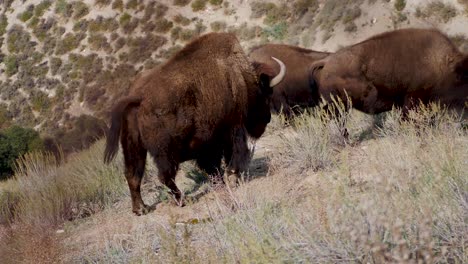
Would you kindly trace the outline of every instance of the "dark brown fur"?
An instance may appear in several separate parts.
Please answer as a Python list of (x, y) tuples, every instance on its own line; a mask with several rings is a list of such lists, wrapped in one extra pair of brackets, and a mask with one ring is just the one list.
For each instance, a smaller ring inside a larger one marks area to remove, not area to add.
[(118, 102), (112, 111), (112, 119), (105, 152), (105, 161), (109, 163), (115, 155), (118, 147), (118, 140), (120, 136), (125, 161), (126, 175), (132, 197), (133, 211), (137, 214), (146, 213), (147, 208), (142, 199), (140, 190), (141, 182), (144, 173), (147, 151), (152, 156), (157, 166), (160, 181), (169, 188), (179, 203), (181, 199), (181, 193), (175, 183), (175, 177), (180, 163), (187, 160), (195, 159), (200, 168), (211, 174), (219, 174), (223, 156), (228, 164), (229, 173), (239, 174), (247, 167), (250, 155), (247, 143), (247, 137), (259, 138), (270, 120), (269, 102), (272, 90), (269, 84), (273, 70), (262, 64), (249, 62), (235, 36), (227, 33), (211, 33), (198, 38), (189, 44), (166, 63), (142, 75), (134, 82), (129, 96)]
[(404, 114), (418, 102), (427, 103), (433, 101), (439, 101), (443, 104), (454, 106), (459, 106), (465, 104), (468, 94), (468, 57), (459, 52), (452, 42), (442, 33), (433, 29), (403, 29), (381, 34), (359, 43), (341, 50), (315, 63), (311, 73), (318, 83), (320, 94), (329, 102), (333, 94), (346, 102), (346, 93), (352, 101), (352, 106), (357, 109), (366, 113), (373, 114), (391, 110), (392, 106), (398, 106), (403, 108)]
[(279, 44), (266, 44), (253, 48), (249, 55), (250, 58), (256, 61), (265, 63), (271, 67), (277, 72), (279, 71), (279, 66), (271, 57), (275, 57), (283, 61), (286, 66), (287, 70), (285, 77), (282, 83), (275, 87), (272, 98), (271, 110), (275, 113), (283, 112), (287, 118), (292, 117), (294, 112), (303, 108), (316, 106), (320, 98), (318, 92), (314, 79), (310, 79), (309, 68), (312, 63), (318, 60), (325, 58), (330, 53), (315, 51), (294, 46)]

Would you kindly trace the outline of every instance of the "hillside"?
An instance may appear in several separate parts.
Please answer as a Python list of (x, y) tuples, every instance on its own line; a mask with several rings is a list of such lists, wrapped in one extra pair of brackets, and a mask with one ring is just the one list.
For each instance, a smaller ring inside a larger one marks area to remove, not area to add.
[(114, 0), (59, 1), (41, 0), (4, 1), (0, 19), (0, 58), (3, 62), (0, 67), (0, 119), (3, 127), (12, 123), (35, 128), (45, 134), (53, 135), (58, 129), (72, 129), (74, 119), (82, 114), (93, 115), (107, 121), (107, 113), (111, 102), (126, 93), (135, 75), (164, 61), (193, 37), (209, 31), (229, 31), (237, 34), (246, 50), (255, 45), (267, 42), (282, 42), (319, 50), (334, 51), (343, 46), (360, 41), (374, 34), (393, 29), (412, 26), (423, 27), (436, 27), (454, 38), (462, 48), (468, 49), (466, 26), (468, 17), (465, 11), (467, 1), (406, 1), (386, 1), (368, 0), (350, 1), (332, 0), (328, 1), (306, 0), (289, 1), (195, 0), (130, 1)]
[[(102, 158), (104, 144), (103, 139), (60, 162), (53, 156), (42, 153), (30, 153), (18, 160), (14, 177), (0, 183), (0, 263), (468, 263), (468, 131), (466, 121), (435, 104), (410, 112), (408, 120), (402, 120), (398, 109), (382, 115), (370, 116), (353, 110), (348, 117), (349, 142), (340, 133), (341, 118), (328, 119), (324, 111), (316, 108), (285, 125), (284, 116), (274, 116), (264, 136), (258, 140), (248, 173), (235, 190), (209, 181), (190, 161), (182, 164), (175, 182), (185, 194), (186, 207), (177, 207), (157, 178), (157, 170), (149, 156), (142, 191), (143, 199), (155, 209), (145, 216), (133, 216), (121, 154), (109, 165), (104, 165)], [(109, 105), (126, 93), (133, 78), (140, 72), (163, 62), (192, 38), (209, 31), (231, 31), (236, 33), (246, 51), (256, 45), (268, 42), (287, 43), (324, 51), (333, 51), (381, 32), (404, 27), (435, 27), (447, 33), (463, 51), (468, 52), (468, 1), (380, 0), (308, 0), (268, 1), (236, 0), (95, 0), (73, 1), (8, 0), (2, 2), (0, 21), (1, 44), (0, 85), (0, 129), (13, 124), (36, 128), (44, 135), (71, 133), (75, 137), (90, 137), (88, 129), (97, 128), (94, 117), (107, 122)]]

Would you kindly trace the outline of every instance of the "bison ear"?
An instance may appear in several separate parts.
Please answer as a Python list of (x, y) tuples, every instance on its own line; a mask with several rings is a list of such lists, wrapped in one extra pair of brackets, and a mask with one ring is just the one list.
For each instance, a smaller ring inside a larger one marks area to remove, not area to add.
[(266, 95), (270, 95), (273, 93), (273, 89), (270, 85), (270, 80), (271, 82), (272, 77), (264, 73), (261, 73), (259, 77), (259, 80), (262, 93)]
[(273, 69), (268, 65), (264, 63), (253, 62), (252, 64), (256, 73), (258, 77), (259, 83), (263, 94), (269, 95), (272, 94), (273, 90), (270, 86), (270, 82), (271, 80), (275, 75), (274, 69)]

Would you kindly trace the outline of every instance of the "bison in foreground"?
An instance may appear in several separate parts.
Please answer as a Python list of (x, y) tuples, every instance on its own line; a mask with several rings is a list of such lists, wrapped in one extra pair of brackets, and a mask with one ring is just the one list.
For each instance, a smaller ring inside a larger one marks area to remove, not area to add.
[(320, 98), (316, 84), (313, 78), (310, 78), (309, 69), (310, 65), (316, 61), (324, 58), (330, 53), (315, 51), (294, 46), (279, 44), (266, 44), (253, 48), (248, 56), (255, 61), (264, 63), (278, 71), (279, 65), (270, 58), (275, 57), (283, 61), (288, 70), (282, 83), (275, 87), (272, 96), (271, 110), (275, 113), (283, 112), (289, 120), (297, 110), (317, 105)]
[(148, 211), (141, 197), (140, 188), (145, 166), (147, 151), (152, 156), (157, 166), (159, 180), (170, 189), (177, 202), (181, 205), (181, 193), (175, 183), (175, 177), (181, 162), (195, 159), (199, 167), (209, 174), (219, 173), (223, 156), (227, 164), (227, 173), (231, 180), (236, 178), (248, 165), (250, 154), (247, 143), (247, 137), (260, 138), (271, 118), (269, 106), (273, 86), (283, 79), (285, 72), (284, 63), (277, 61), (281, 65), (279, 73), (266, 64), (249, 62), (235, 36), (227, 33), (209, 33), (193, 41), (172, 57), (169, 61), (139, 77), (132, 86), (129, 96), (117, 102), (111, 113), (111, 126), (108, 133), (104, 157), (107, 164), (115, 157), (120, 136), (124, 155), (126, 175), (131, 195), (133, 212), (139, 215)]
[(331, 101), (332, 96), (336, 96), (347, 104), (347, 98), (351, 99), (352, 107), (369, 114), (375, 114), (391, 110), (394, 105), (402, 108), (404, 117), (409, 110), (420, 102), (426, 104), (432, 101), (438, 101), (442, 104), (455, 107), (463, 107), (467, 99), (468, 93), (468, 56), (460, 53), (447, 36), (434, 29), (402, 29), (377, 35), (362, 42), (345, 48), (317, 62), (312, 66), (311, 74), (318, 84), (320, 94), (326, 101)]

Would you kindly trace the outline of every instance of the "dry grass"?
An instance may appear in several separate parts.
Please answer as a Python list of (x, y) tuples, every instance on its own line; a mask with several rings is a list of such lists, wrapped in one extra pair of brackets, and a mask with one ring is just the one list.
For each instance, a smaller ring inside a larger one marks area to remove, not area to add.
[(457, 15), (457, 10), (453, 5), (440, 1), (433, 1), (428, 4), (425, 8), (416, 10), (416, 16), (426, 18), (433, 17), (440, 21), (444, 23), (448, 22)]
[[(67, 226), (60, 254), (63, 262), (112, 263), (249, 263), (254, 259), (259, 263), (334, 263), (338, 262), (379, 263), (466, 263), (468, 258), (466, 233), (468, 229), (466, 214), (468, 207), (468, 162), (468, 133), (462, 127), (458, 118), (434, 104), (411, 113), (408, 121), (401, 121), (399, 110), (391, 111), (378, 129), (371, 126), (371, 118), (353, 111), (348, 117), (351, 145), (343, 145), (336, 141), (339, 122), (327, 117), (322, 110), (297, 117), (292, 126), (285, 128), (284, 120), (275, 117), (264, 139), (257, 143), (257, 154), (253, 162), (270, 168), (264, 177), (254, 171), (250, 173), (251, 179), (234, 190), (205, 185), (211, 192), (183, 208), (162, 206), (146, 217), (131, 217), (127, 196), (123, 205)], [(184, 190), (202, 188), (191, 173), (192, 186), (185, 185)], [(24, 215), (33, 218), (36, 210)], [(183, 169), (188, 172), (193, 169), (184, 165)], [(12, 189), (18, 188), (19, 184), (12, 184)]]

